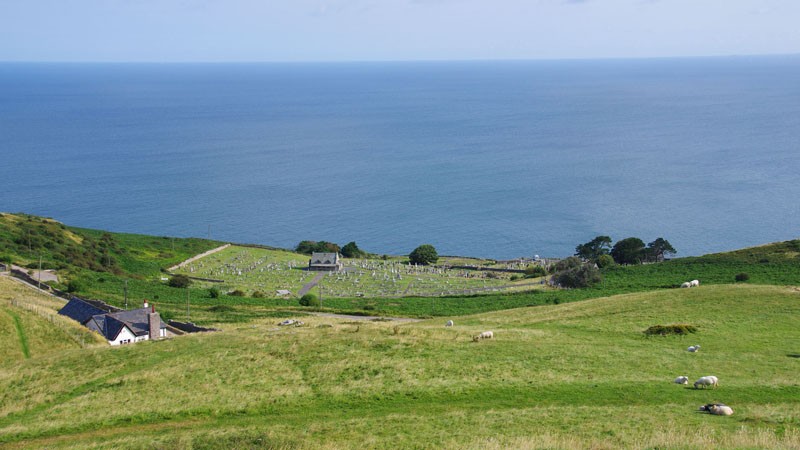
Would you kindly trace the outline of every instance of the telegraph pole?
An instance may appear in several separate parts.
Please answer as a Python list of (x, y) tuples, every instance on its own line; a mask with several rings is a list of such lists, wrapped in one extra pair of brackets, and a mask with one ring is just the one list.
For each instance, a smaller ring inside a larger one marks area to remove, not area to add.
[(40, 253), (39, 263), (38, 278), (38, 289), (41, 289), (41, 280), (42, 262), (42, 257)]
[(127, 311), (128, 307), (128, 280), (126, 279), (124, 283), (124, 290), (125, 308)]
[(190, 291), (188, 287), (186, 288), (187, 300), (187, 322), (191, 321), (190, 320)]

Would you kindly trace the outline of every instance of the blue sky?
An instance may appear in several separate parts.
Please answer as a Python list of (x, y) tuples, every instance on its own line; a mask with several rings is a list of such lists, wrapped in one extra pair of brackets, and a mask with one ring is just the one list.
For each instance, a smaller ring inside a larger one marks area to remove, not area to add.
[(800, 0), (0, 0), (0, 61), (315, 61), (520, 59), (644, 57), (800, 53)]

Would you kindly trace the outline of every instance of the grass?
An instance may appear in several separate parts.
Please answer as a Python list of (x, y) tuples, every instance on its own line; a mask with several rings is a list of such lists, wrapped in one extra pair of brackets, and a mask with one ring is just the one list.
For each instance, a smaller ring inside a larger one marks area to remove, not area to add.
[(19, 339), (20, 345), (23, 355), (26, 359), (30, 359), (30, 351), (27, 337), (19, 316), (17, 313), (8, 310), (6, 311), (13, 319), (15, 328)]
[[(443, 319), (403, 324), (388, 322), (355, 323), (326, 318), (304, 317), (304, 327), (277, 327), (278, 317), (224, 325), (223, 331), (117, 348), (101, 347), (58, 352), (18, 361), (0, 371), (0, 444), (12, 448), (421, 448), (794, 448), (800, 446), (800, 386), (797, 382), (798, 363), (797, 317), (800, 312), (800, 289), (744, 284), (654, 291), (453, 318), (456, 326), (445, 328)], [(654, 324), (690, 324), (698, 329), (691, 336), (644, 336), (643, 331)], [(717, 390), (696, 390), (670, 383), (679, 374), (693, 378), (710, 374), (720, 377)], [(735, 408), (733, 417), (715, 417), (695, 412), (700, 404), (719, 400)], [(495, 339), (472, 344), (471, 334), (493, 329)], [(703, 350), (693, 354), (684, 351), (687, 345), (700, 343)]]
[[(335, 298), (362, 297), (372, 298), (416, 296), (436, 296), (478, 290), (498, 289), (514, 284), (509, 279), (510, 275), (487, 272), (452, 270), (442, 267), (409, 267), (407, 260), (394, 258), (389, 260), (375, 259), (344, 259), (345, 271), (341, 273), (329, 273), (322, 282), (326, 296)], [(219, 288), (228, 292), (238, 289), (248, 293), (261, 292), (270, 297), (276, 297), (276, 290), (283, 289), (296, 293), (320, 272), (307, 271), (308, 256), (287, 251), (250, 247), (232, 246), (224, 250), (205, 257), (183, 267), (177, 272), (191, 276), (226, 281)], [(443, 259), (441, 264), (454, 264), (453, 260)], [(454, 262), (467, 264), (462, 258)]]

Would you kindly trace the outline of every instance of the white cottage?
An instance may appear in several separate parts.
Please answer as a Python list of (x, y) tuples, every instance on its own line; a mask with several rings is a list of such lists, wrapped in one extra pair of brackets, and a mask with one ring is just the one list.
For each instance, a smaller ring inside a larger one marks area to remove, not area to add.
[(59, 313), (72, 318), (92, 330), (102, 334), (111, 345), (119, 345), (166, 337), (167, 333), (166, 326), (156, 311), (145, 302), (143, 308), (114, 312), (108, 312), (77, 298), (73, 298)]

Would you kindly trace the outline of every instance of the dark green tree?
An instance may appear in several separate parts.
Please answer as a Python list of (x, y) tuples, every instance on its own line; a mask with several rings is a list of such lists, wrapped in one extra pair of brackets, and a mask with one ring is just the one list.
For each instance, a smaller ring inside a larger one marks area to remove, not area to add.
[(612, 239), (608, 236), (598, 236), (591, 241), (577, 246), (575, 256), (577, 256), (590, 261), (597, 262), (597, 261), (601, 255), (608, 254), (612, 246)]
[(665, 256), (673, 255), (677, 252), (671, 245), (668, 241), (660, 237), (654, 241), (648, 244), (647, 248), (648, 260), (655, 262), (660, 262), (664, 260)]
[(177, 288), (185, 288), (191, 285), (191, 279), (185, 275), (178, 274), (173, 276), (169, 279), (168, 284), (169, 286)]
[(343, 257), (350, 258), (356, 258), (364, 256), (365, 252), (359, 249), (355, 242), (349, 242), (341, 248), (341, 253)]
[(610, 253), (616, 263), (621, 264), (640, 264), (645, 256), (645, 244), (640, 238), (630, 237), (617, 242), (612, 248)]
[(423, 244), (418, 247), (412, 251), (409, 255), (409, 261), (413, 264), (427, 265), (431, 264), (435, 264), (438, 260), (438, 254), (436, 250), (432, 245), (428, 244)]

